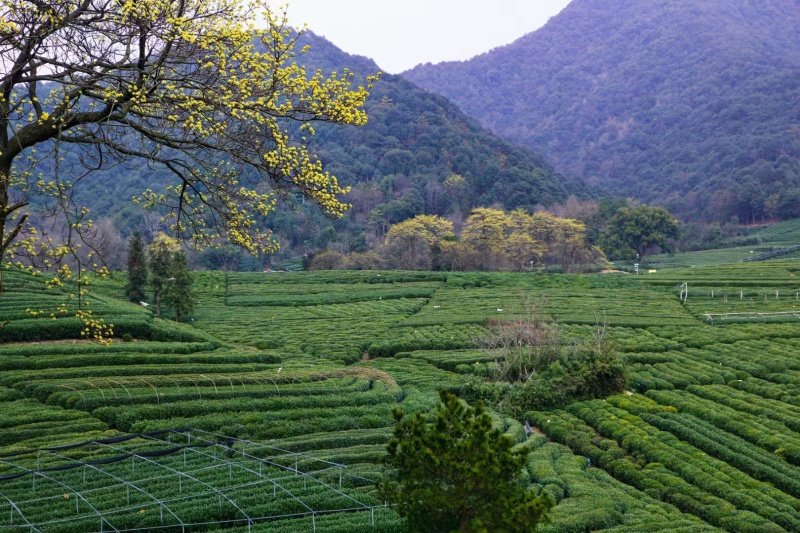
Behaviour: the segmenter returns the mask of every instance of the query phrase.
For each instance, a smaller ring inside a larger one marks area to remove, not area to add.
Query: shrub
[[[345,262],[345,256],[338,252],[330,250],[326,250],[314,256],[308,268],[310,270],[339,270],[343,269]]]

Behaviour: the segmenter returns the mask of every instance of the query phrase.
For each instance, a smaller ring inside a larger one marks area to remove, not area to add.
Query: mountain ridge
[[[701,211],[723,220],[736,215],[743,221],[766,216],[799,216],[793,191],[800,183],[800,134],[791,127],[800,121],[800,4],[795,0],[768,0],[756,3],[745,0],[658,1],[642,3],[625,0],[575,0],[540,29],[468,61],[420,65],[402,75],[428,89],[446,96],[492,131],[543,153],[559,172],[582,177],[609,195],[628,195],[661,204],[688,216]]]

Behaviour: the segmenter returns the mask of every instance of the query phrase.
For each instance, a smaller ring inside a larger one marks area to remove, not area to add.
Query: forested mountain
[[[315,123],[316,135],[310,138],[310,149],[342,184],[352,186],[354,190],[344,199],[354,206],[343,219],[333,224],[312,208],[299,205],[281,208],[265,221],[276,233],[285,248],[318,249],[338,241],[344,248],[363,245],[364,234],[381,239],[389,225],[421,213],[442,215],[467,214],[471,208],[481,205],[500,205],[508,209],[546,205],[565,200],[571,194],[584,195],[586,189],[582,182],[568,180],[554,171],[541,156],[490,133],[445,98],[421,89],[401,77],[384,74],[367,100],[368,124],[363,127],[345,127]],[[167,174],[160,169],[116,167],[112,173],[99,172],[83,185],[83,199],[93,207],[96,215],[111,214],[131,229],[142,222],[142,210],[129,204],[131,196],[168,180]],[[310,72],[320,68],[326,74],[347,68],[361,77],[377,73],[381,69],[369,59],[344,53],[322,37],[307,32],[297,46],[310,45],[309,51],[295,59]]]
[[[581,176],[608,195],[631,195],[647,202],[660,203],[681,216],[726,221],[737,216],[742,222],[800,216],[800,2],[793,0],[575,0],[542,28],[510,44],[464,62],[421,65],[403,74],[408,80],[445,95],[496,133],[540,151],[564,174]]]

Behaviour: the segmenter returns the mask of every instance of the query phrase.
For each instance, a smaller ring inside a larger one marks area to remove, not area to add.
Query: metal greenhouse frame
[[[7,531],[60,532],[186,531],[215,524],[246,527],[248,532],[255,523],[310,517],[309,530],[317,531],[317,516],[333,513],[364,513],[363,523],[375,525],[375,511],[385,505],[370,500],[363,489],[374,484],[371,480],[348,473],[345,465],[255,442],[190,428],[140,433],[61,446],[0,455],[0,527]]]

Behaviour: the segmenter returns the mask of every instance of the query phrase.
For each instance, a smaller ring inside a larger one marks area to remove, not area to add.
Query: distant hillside
[[[512,43],[467,61],[418,66],[404,74],[407,79],[446,96],[493,131],[544,153],[560,172],[581,176],[607,194],[627,195],[662,204],[683,216],[726,221],[735,216],[744,221],[800,216],[800,4],[797,0],[575,0],[544,27]]]
[[[503,140],[481,127],[445,98],[421,89],[398,76],[384,75],[373,91],[366,105],[369,121],[364,128],[320,127],[313,142],[320,158],[343,183],[356,186],[361,192],[352,198],[358,211],[367,211],[367,206],[358,204],[365,191],[379,189],[383,195],[381,202],[389,203],[385,210],[390,221],[397,221],[408,217],[406,204],[414,204],[417,212],[445,214],[482,205],[499,204],[509,209],[523,207],[531,209],[538,204],[548,205],[565,199],[570,194],[584,194],[585,188],[581,182],[570,181],[555,172],[542,156]],[[345,65],[360,74],[376,72],[380,68],[370,61],[346,54],[321,37],[309,35],[306,40],[312,46],[305,60],[324,71],[339,70]],[[457,193],[444,187],[445,178],[455,173],[465,177],[465,188]]]
[[[450,214],[480,205],[499,204],[508,209],[546,205],[565,200],[571,194],[586,195],[582,182],[568,180],[554,171],[541,156],[490,133],[445,98],[421,89],[398,76],[384,75],[375,87],[366,105],[370,122],[364,127],[344,127],[325,124],[315,125],[316,134],[311,140],[312,150],[339,182],[353,187],[353,192],[345,199],[354,205],[349,215],[334,226],[336,234],[320,235],[330,223],[315,211],[298,206],[296,211],[285,208],[267,221],[280,236],[284,246],[323,245],[332,240],[344,241],[363,232],[381,233],[390,224],[421,213]],[[162,169],[116,168],[113,175],[101,171],[83,186],[84,199],[94,204],[96,214],[111,214],[131,228],[143,217],[136,207],[129,205],[131,196],[168,178]],[[308,71],[341,72],[345,67],[361,76],[377,73],[380,68],[369,59],[344,53],[324,38],[308,33],[299,45],[310,45],[309,52],[296,58]],[[445,187],[444,182],[452,173],[464,177],[463,185],[455,189]],[[114,194],[106,194],[113,186]]]

